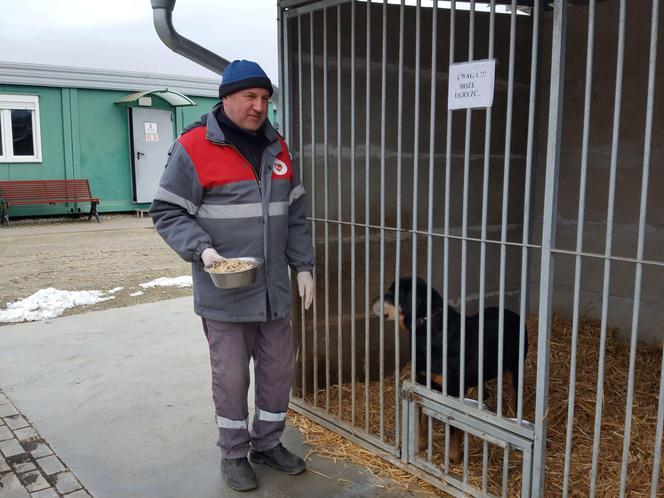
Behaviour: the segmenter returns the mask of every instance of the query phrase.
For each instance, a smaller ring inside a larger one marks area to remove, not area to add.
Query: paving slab
[[[0,387],[22,415],[12,417],[14,431],[27,419],[93,498],[134,497],[138,498],[225,497],[332,497],[413,496],[397,488],[386,489],[364,468],[314,457],[307,463],[313,471],[294,477],[282,475],[262,466],[256,467],[261,488],[251,493],[236,493],[226,487],[219,471],[219,451],[215,444],[217,436],[210,390],[210,371],[207,348],[199,320],[192,312],[191,296],[177,299],[36,322],[0,327]],[[308,452],[297,429],[289,427],[283,437],[287,446],[302,456]]]

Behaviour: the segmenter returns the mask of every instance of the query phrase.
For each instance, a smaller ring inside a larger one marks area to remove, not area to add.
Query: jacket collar
[[[223,104],[220,102],[214,106],[207,115],[202,116],[201,120],[206,124],[206,139],[216,143],[228,143],[215,115],[217,111]],[[268,140],[268,144],[277,141],[278,135],[267,118],[264,124],[262,130]]]

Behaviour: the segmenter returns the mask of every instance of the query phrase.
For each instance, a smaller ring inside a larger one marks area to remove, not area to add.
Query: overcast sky
[[[174,74],[215,78],[215,74],[171,51],[158,38],[153,26],[151,0],[0,0],[0,60],[9,61]],[[173,15],[173,24],[180,34],[229,60],[240,58],[254,60],[260,64],[275,84],[278,76],[277,49],[277,0],[177,0]]]

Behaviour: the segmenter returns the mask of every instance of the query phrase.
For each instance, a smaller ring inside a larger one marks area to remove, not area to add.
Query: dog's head
[[[409,330],[413,316],[415,314],[415,319],[422,318],[427,316],[427,283],[422,279],[418,277],[415,280],[415,292],[413,292],[413,277],[407,276],[393,282],[383,297],[383,312],[381,312],[380,298],[376,298],[373,304],[373,310],[376,315],[383,316],[387,320],[398,320],[401,330]],[[442,299],[436,290],[432,288],[432,309],[439,307],[442,303]]]

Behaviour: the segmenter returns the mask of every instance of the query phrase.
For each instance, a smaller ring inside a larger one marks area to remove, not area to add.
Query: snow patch
[[[181,288],[184,287],[192,287],[192,276],[180,276],[171,278],[167,277],[161,277],[146,283],[141,283],[140,286],[145,289],[149,288],[158,287],[176,286]]]
[[[24,299],[8,303],[6,310],[0,310],[0,322],[9,323],[44,320],[60,316],[65,310],[75,306],[90,305],[115,298],[114,296],[104,297],[104,293],[98,290],[80,291],[65,291],[50,287],[39,290],[32,295]]]

